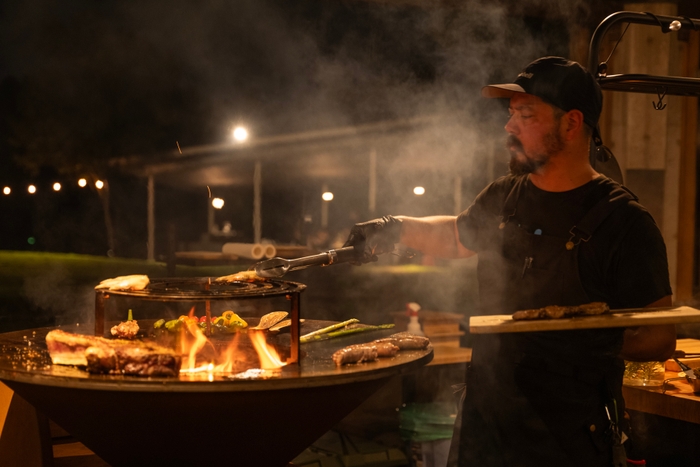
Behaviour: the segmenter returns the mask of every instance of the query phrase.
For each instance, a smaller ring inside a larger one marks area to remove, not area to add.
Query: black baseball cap
[[[526,93],[536,96],[553,105],[567,112],[574,109],[581,111],[584,117],[584,122],[594,130],[594,136],[599,138],[597,129],[598,121],[602,108],[602,94],[600,86],[593,76],[583,67],[579,63],[560,57],[548,56],[536,60],[529,64],[517,77],[513,83],[489,85],[482,88],[482,96],[490,98],[510,98],[516,93]]]

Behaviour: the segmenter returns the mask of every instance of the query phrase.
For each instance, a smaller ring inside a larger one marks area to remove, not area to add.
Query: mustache
[[[523,147],[521,142],[518,138],[513,135],[509,135],[507,138],[506,143],[506,147],[510,149],[511,148],[513,148],[521,152],[524,152]]]

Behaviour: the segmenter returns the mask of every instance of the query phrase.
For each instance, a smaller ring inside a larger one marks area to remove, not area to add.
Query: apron
[[[459,466],[500,467],[529,466],[555,466],[608,467],[613,465],[610,419],[622,423],[623,403],[621,385],[624,362],[609,350],[621,344],[622,330],[596,330],[585,330],[473,335],[473,357],[467,371],[466,397],[463,404],[461,430],[456,431],[452,446],[459,449]],[[636,198],[620,186],[608,180],[598,183],[588,195],[601,198],[565,237],[555,237],[519,224],[515,217],[519,197],[527,177],[520,177],[505,200],[496,241],[502,248],[479,252],[478,273],[482,314],[498,314],[551,305],[576,305],[591,302],[579,278],[578,255],[580,244],[589,240],[599,226],[616,208]]]

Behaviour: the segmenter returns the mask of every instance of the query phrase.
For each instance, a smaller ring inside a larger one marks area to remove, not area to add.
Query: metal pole
[[[147,194],[147,228],[148,232],[147,251],[147,261],[151,262],[155,261],[155,207],[155,194],[154,179],[153,175],[148,175]]]
[[[253,217],[254,239],[255,244],[261,242],[261,186],[262,181],[261,176],[261,163],[258,159],[255,164],[254,173],[254,194]]]
[[[459,176],[455,176],[454,183],[454,203],[455,215],[461,214],[462,208],[462,177],[458,175]]]
[[[374,214],[376,210],[376,205],[377,173],[377,156],[376,151],[373,147],[370,152],[369,157],[369,180],[368,197],[369,201],[368,204],[369,213]]]
[[[323,200],[321,202],[321,228],[328,228],[328,217],[329,205],[329,201]],[[328,190],[328,185],[324,183],[322,186],[322,193],[326,193]]]

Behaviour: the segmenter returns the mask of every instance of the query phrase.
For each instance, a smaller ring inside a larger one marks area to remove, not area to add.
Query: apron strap
[[[524,175],[517,178],[504,203],[501,218],[501,222],[499,225],[499,230],[505,228],[505,226],[516,213],[517,203],[528,175]]]
[[[627,188],[614,182],[609,179],[605,178],[600,184],[594,192],[598,193],[603,189],[608,192],[611,183],[613,187],[612,191],[602,197],[594,206],[576,225],[571,228],[569,232],[571,236],[565,245],[567,250],[571,250],[582,241],[587,242],[591,237],[597,228],[604,222],[607,217],[619,207],[626,204],[630,201],[637,201],[638,197]]]

